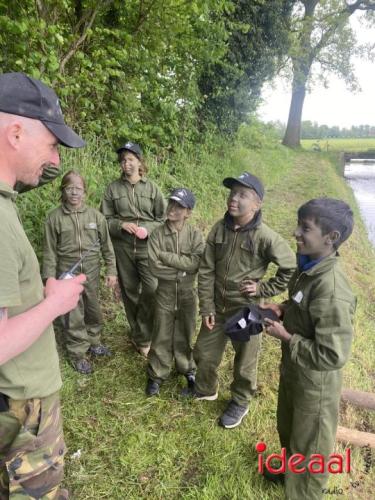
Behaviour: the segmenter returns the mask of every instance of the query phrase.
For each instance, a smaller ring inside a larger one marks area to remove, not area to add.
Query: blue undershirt
[[[297,259],[298,269],[301,271],[306,271],[312,268],[313,267],[325,258],[326,257],[322,257],[318,259],[312,259],[307,255],[302,255],[297,253]]]

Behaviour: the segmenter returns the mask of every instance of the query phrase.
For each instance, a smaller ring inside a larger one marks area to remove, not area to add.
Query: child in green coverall
[[[183,390],[183,395],[200,400],[215,400],[218,396],[218,369],[229,339],[224,330],[225,322],[239,310],[250,303],[257,303],[262,298],[278,295],[285,290],[296,266],[295,256],[286,241],[262,221],[261,207],[265,189],[260,179],[248,172],[243,172],[238,178],[229,177],[223,180],[223,185],[230,190],[227,201],[227,211],[222,219],[215,224],[209,233],[198,276],[198,291],[202,324],[194,349],[194,359],[197,365],[195,387],[192,391]],[[253,335],[248,342],[231,341],[235,354],[233,364],[233,380],[231,386],[231,399],[219,420],[220,425],[228,429],[239,426],[249,410],[249,403],[256,391],[257,385],[257,364],[261,335]],[[266,278],[267,269],[272,262],[277,266],[275,274]]]
[[[282,318],[283,324],[268,320],[267,334],[281,340],[282,354],[277,413],[277,425],[281,446],[286,449],[287,460],[292,454],[301,453],[306,459],[297,466],[302,473],[294,473],[287,469],[284,474],[267,470],[263,474],[268,480],[285,482],[286,497],[291,500],[317,500],[322,498],[328,475],[326,470],[309,471],[307,465],[312,454],[318,454],[325,457],[325,464],[334,447],[337,426],[342,380],[342,369],[349,357],[353,333],[352,322],[355,306],[355,299],[345,274],[340,265],[337,249],[351,234],[353,227],[353,214],[349,206],[343,201],[327,198],[311,200],[298,209],[298,223],[296,231],[298,269],[289,283],[289,300],[280,305],[265,304],[264,307],[271,307]]]
[[[91,248],[92,249],[76,271],[85,273],[87,279],[84,285],[84,291],[77,306],[63,321],[65,344],[72,366],[79,372],[85,374],[91,373],[92,367],[87,355],[101,356],[110,354],[109,349],[100,343],[100,333],[103,322],[101,311],[97,296],[98,292],[100,275],[100,255],[103,256],[106,266],[106,286],[117,290],[117,275],[115,257],[105,217],[96,209],[85,205],[84,201],[86,189],[84,178],[77,172],[69,171],[63,177],[61,183],[61,194],[62,204],[48,214],[45,224],[45,228],[42,275],[44,279],[51,277],[57,278],[63,273],[67,271]]]
[[[148,357],[148,380],[146,390],[148,397],[158,394],[161,383],[167,378],[171,370],[174,358],[177,371],[186,377],[189,386],[194,384],[195,367],[192,354],[192,341],[196,326],[197,302],[196,292],[194,286],[201,256],[204,249],[204,240],[200,231],[186,223],[195,205],[195,198],[192,192],[185,188],[178,188],[171,192],[167,209],[167,221],[151,233],[148,244],[149,266],[151,271],[158,280],[154,318],[154,324],[151,347]]]

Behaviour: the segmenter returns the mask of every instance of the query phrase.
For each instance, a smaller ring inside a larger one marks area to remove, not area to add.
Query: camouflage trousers
[[[59,486],[63,476],[63,465],[66,449],[63,436],[59,394],[55,393],[47,398],[22,400],[5,399],[7,406],[0,413],[0,500],[50,499],[61,500],[68,499],[67,490],[61,490]]]

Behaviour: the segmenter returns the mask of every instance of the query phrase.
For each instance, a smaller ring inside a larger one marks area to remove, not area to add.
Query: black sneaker
[[[195,388],[195,375],[193,374],[186,374],[185,377],[187,381],[187,388],[191,390],[194,390]]]
[[[87,375],[92,373],[92,367],[90,363],[87,359],[83,358],[76,360],[72,360],[71,363],[74,369],[79,373]]]
[[[110,350],[105,346],[101,344],[93,346],[90,346],[89,350],[89,354],[90,353],[95,356],[112,356],[112,354]]]
[[[195,399],[198,400],[204,400],[213,401],[217,399],[218,398],[218,394],[217,392],[211,395],[205,395],[200,393],[195,390],[195,383],[194,385],[191,389],[189,386],[183,389],[182,390],[180,394],[182,397]]]
[[[157,382],[150,379],[148,379],[145,392],[147,396],[154,396],[159,394],[160,386]]]
[[[229,403],[226,409],[219,419],[219,424],[225,428],[231,429],[240,425],[243,419],[247,414],[249,410],[248,407],[244,407],[239,405],[233,400],[229,402]]]

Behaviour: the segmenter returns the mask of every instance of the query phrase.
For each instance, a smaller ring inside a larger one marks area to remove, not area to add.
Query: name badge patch
[[[97,229],[97,224],[95,222],[91,222],[87,224],[86,227],[88,229]]]
[[[303,298],[303,292],[301,291],[299,291],[292,297],[293,301],[294,301],[299,304],[299,302],[300,304]]]

